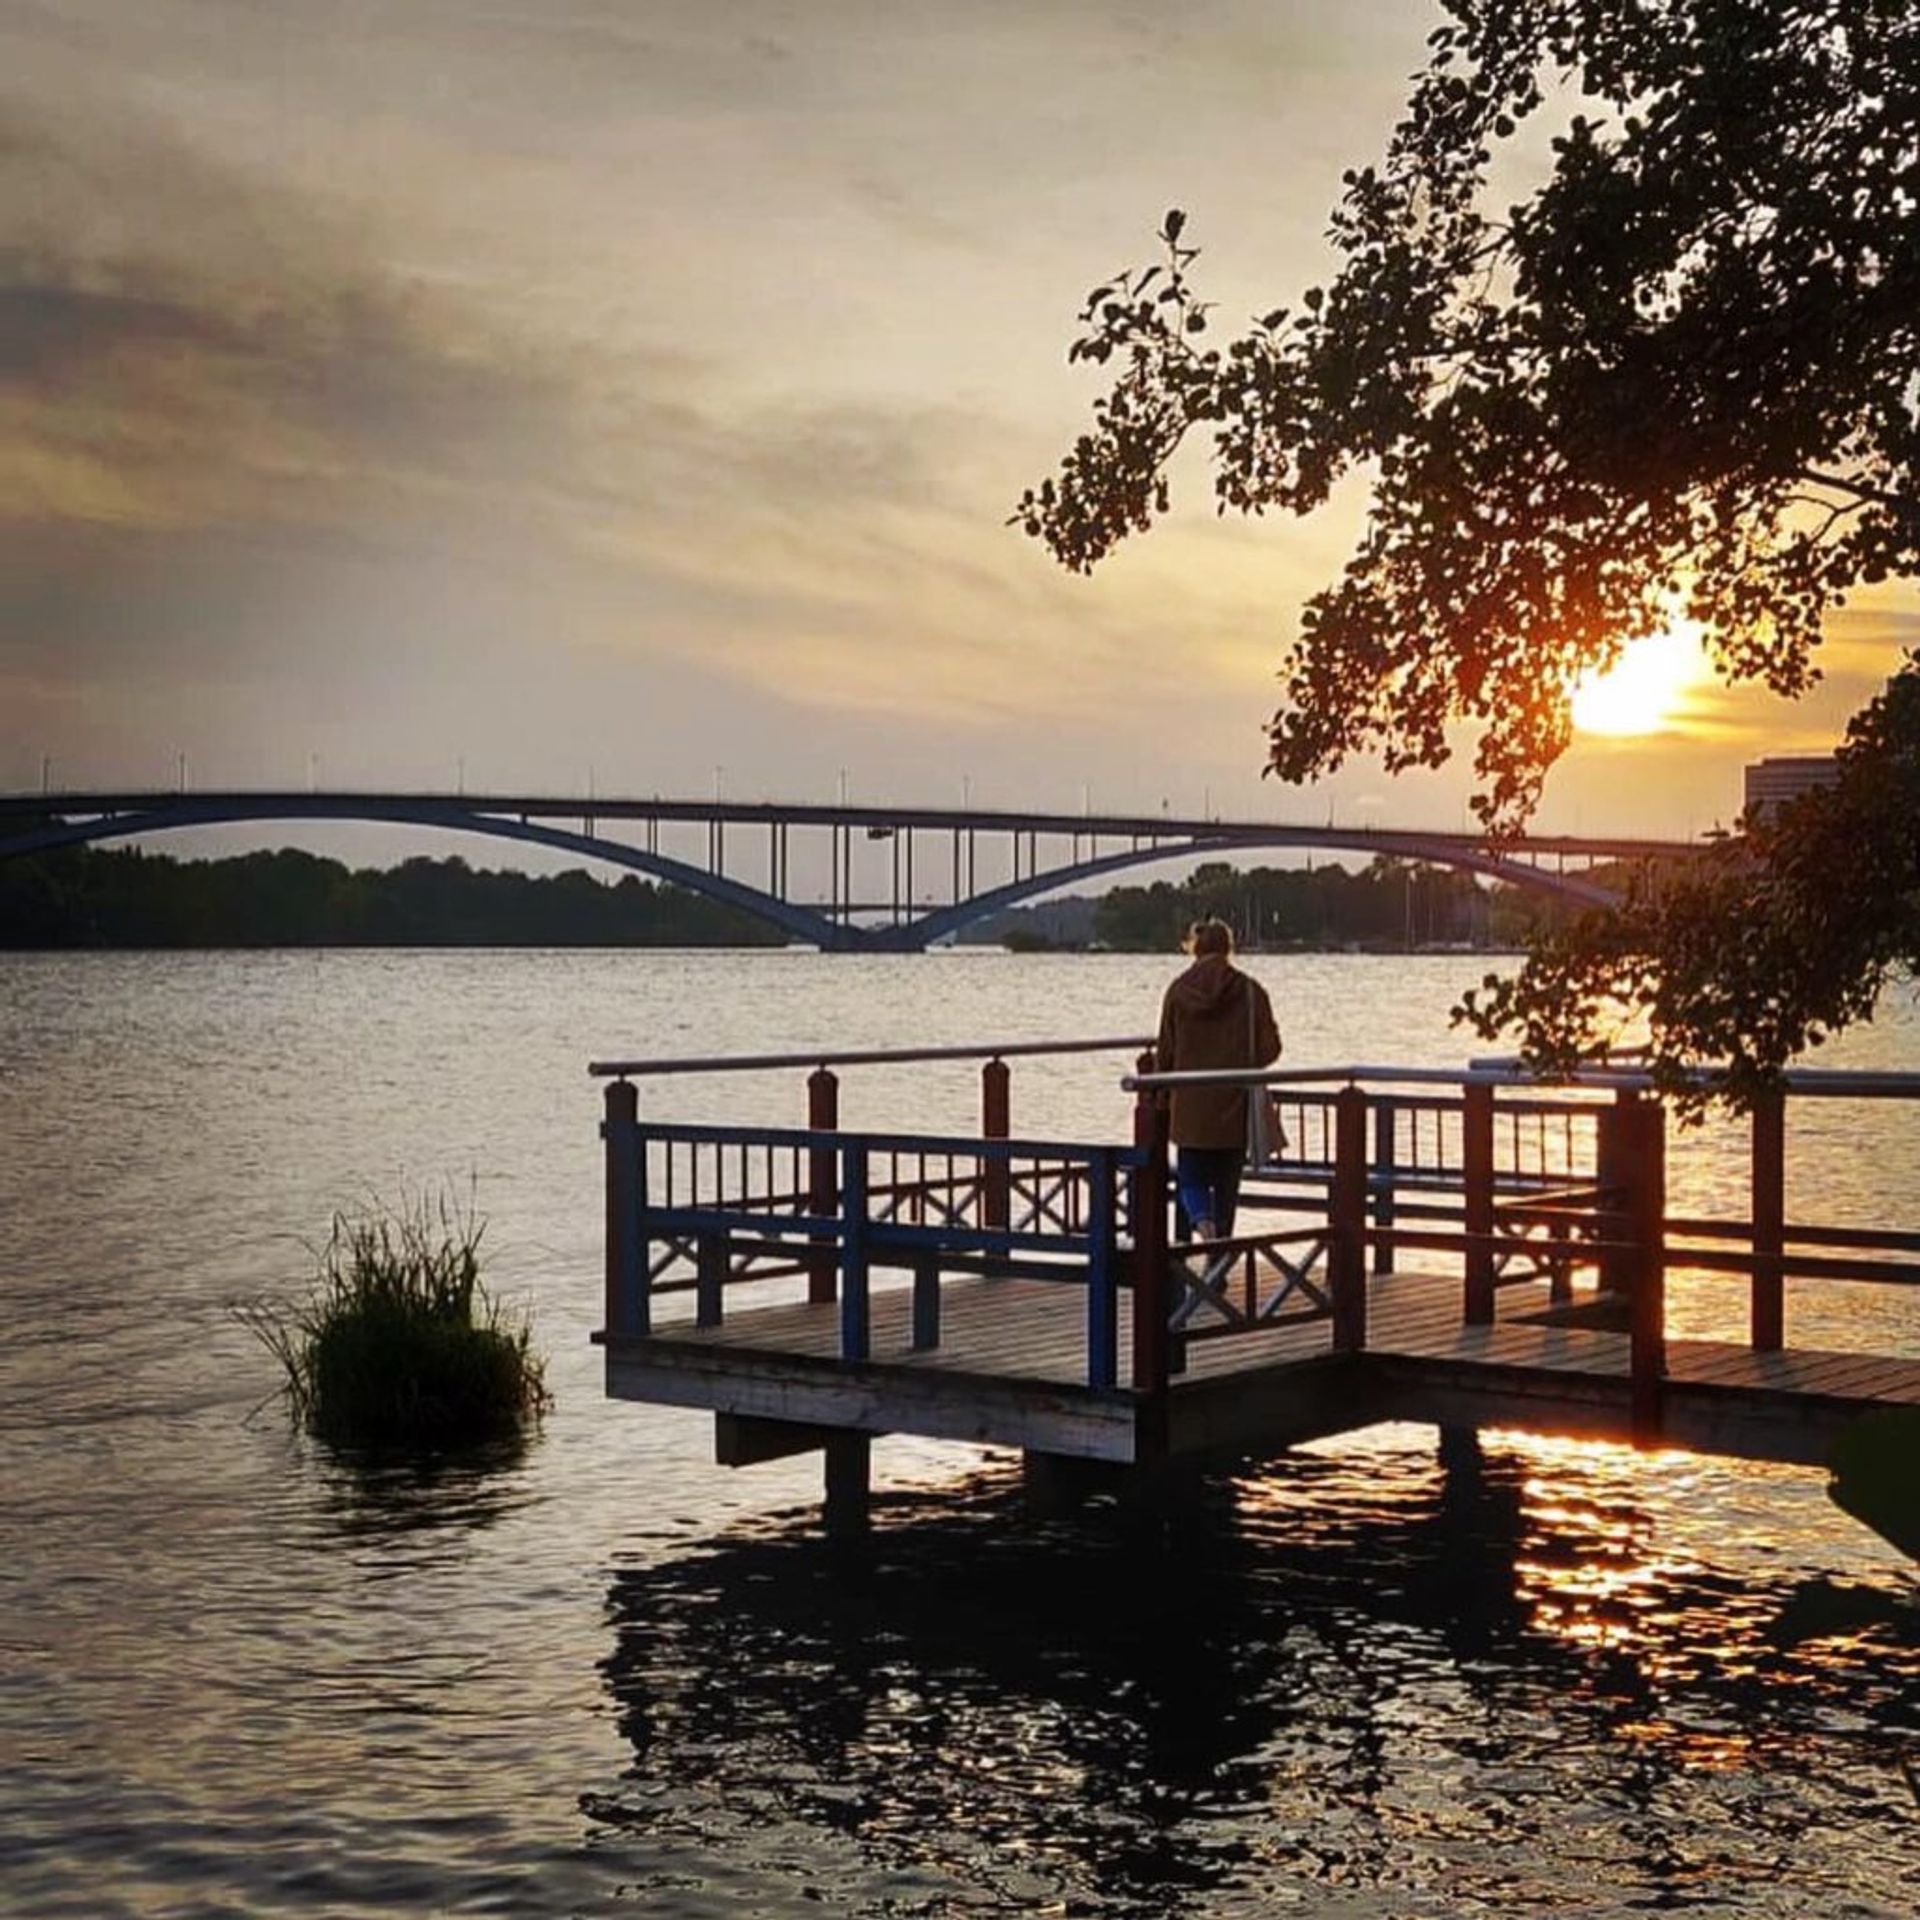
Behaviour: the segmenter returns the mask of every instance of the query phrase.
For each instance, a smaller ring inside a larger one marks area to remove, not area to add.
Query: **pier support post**
[[[1450,1477],[1456,1474],[1470,1474],[1477,1478],[1484,1468],[1484,1452],[1479,1431],[1475,1427],[1447,1423],[1439,1428],[1437,1454],[1439,1465]]]
[[[1785,1154],[1784,1129],[1785,1097],[1776,1090],[1757,1095],[1752,1108],[1751,1185],[1752,1266],[1751,1287],[1751,1344],[1755,1350],[1778,1351],[1784,1344],[1784,1306],[1783,1283]]]
[[[824,1450],[824,1524],[829,1535],[844,1536],[864,1533],[870,1525],[871,1455],[871,1434],[853,1431],[833,1431],[826,1438]]]
[[[810,1148],[808,1210],[814,1217],[825,1218],[835,1214],[839,1203],[834,1150],[830,1147]],[[808,1129],[822,1133],[838,1130],[838,1078],[830,1069],[822,1065],[808,1077]],[[836,1298],[836,1262],[832,1245],[823,1245],[807,1254],[809,1302],[828,1303]]]
[[[1329,1210],[1329,1267],[1332,1313],[1332,1344],[1336,1352],[1362,1352],[1367,1341],[1367,1313],[1365,1244],[1367,1183],[1366,1094],[1354,1085],[1341,1090],[1334,1098],[1334,1165]]]
[[[1022,1495],[1030,1511],[1040,1517],[1062,1517],[1076,1511],[1094,1496],[1122,1491],[1134,1480],[1137,1470],[1114,1462],[1063,1455],[1029,1448],[1022,1452]]]
[[[650,1304],[646,1279],[646,1247],[643,1225],[645,1171],[638,1140],[637,1091],[630,1081],[609,1081],[603,1096],[604,1112],[606,1231],[604,1325],[609,1335],[644,1336],[650,1331]]]
[[[1494,1088],[1489,1082],[1468,1081],[1463,1090],[1462,1141],[1464,1201],[1464,1230],[1468,1241],[1465,1257],[1463,1319],[1467,1325],[1489,1325],[1495,1319],[1494,1198]]]

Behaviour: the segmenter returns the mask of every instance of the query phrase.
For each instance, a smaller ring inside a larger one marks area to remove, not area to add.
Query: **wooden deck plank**
[[[1668,1370],[1673,1376],[1705,1384],[1748,1385],[1755,1377],[1752,1349],[1730,1343],[1689,1340],[1669,1340],[1667,1347]]]
[[[1084,1289],[1051,1280],[959,1274],[941,1284],[941,1344],[921,1351],[911,1347],[911,1289],[890,1274],[870,1292],[870,1359],[855,1369],[840,1363],[838,1304],[730,1299],[727,1319],[717,1329],[670,1321],[649,1341],[609,1343],[609,1391],[773,1419],[926,1433],[1130,1459],[1136,1442],[1130,1383],[1132,1294],[1117,1299],[1117,1393],[1088,1390]],[[1416,1274],[1376,1275],[1369,1284],[1367,1356],[1334,1356],[1327,1319],[1190,1340],[1168,1402],[1169,1445],[1278,1443],[1391,1417],[1452,1419],[1624,1436],[1631,1344],[1624,1333],[1521,1319],[1548,1304],[1547,1284],[1532,1280],[1501,1289],[1494,1323],[1463,1326],[1459,1279]],[[1765,1458],[1814,1460],[1855,1407],[1920,1402],[1920,1360],[1798,1349],[1759,1354],[1741,1342],[1670,1339],[1663,1421],[1677,1443]]]
[[[1669,1343],[1669,1370],[1672,1377],[1693,1383],[1836,1398],[1905,1402],[1920,1397],[1920,1361],[1801,1349],[1760,1353],[1736,1344],[1688,1341]]]
[[[1668,1345],[1668,1367],[1673,1376],[1703,1383],[1748,1389],[1756,1387],[1795,1392],[1809,1390],[1810,1377],[1827,1366],[1830,1356],[1799,1350],[1759,1352],[1735,1343],[1675,1341]]]
[[[1808,1377],[1808,1390],[1830,1393],[1846,1397],[1880,1397],[1883,1384],[1897,1389],[1920,1374],[1920,1366],[1883,1357],[1849,1354],[1832,1356],[1827,1366],[1813,1370]]]
[[[1841,1353],[1803,1353],[1797,1354],[1798,1366],[1795,1382],[1802,1390],[1828,1392],[1846,1390],[1850,1382],[1877,1374],[1884,1370],[1885,1361],[1872,1356]]]

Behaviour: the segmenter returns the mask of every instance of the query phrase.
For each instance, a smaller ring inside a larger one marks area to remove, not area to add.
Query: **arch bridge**
[[[916,951],[987,916],[1073,884],[1175,859],[1225,858],[1257,851],[1345,852],[1452,867],[1589,904],[1610,904],[1616,896],[1588,871],[1599,862],[1639,862],[1698,851],[1695,843],[1644,838],[1549,836],[1496,843],[1478,835],[1381,826],[900,806],[433,792],[133,791],[0,796],[0,858],[178,830],[269,822],[403,825],[512,840],[627,868],[739,908],[822,950]],[[797,839],[816,874],[825,851],[828,884],[808,899],[793,887],[791,857]]]

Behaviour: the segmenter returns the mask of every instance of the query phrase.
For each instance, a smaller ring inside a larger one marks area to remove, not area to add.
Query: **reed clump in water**
[[[326,1245],[316,1250],[318,1275],[307,1301],[294,1306],[254,1303],[236,1310],[281,1362],[293,1414],[310,1432],[331,1443],[356,1446],[445,1448],[470,1445],[516,1433],[538,1419],[549,1403],[542,1358],[534,1351],[529,1320],[508,1312],[480,1281],[480,1246],[486,1224],[471,1206],[444,1192],[336,1211]]]

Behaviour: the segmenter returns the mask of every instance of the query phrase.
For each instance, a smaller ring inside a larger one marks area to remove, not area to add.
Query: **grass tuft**
[[[472,1203],[444,1190],[335,1211],[326,1245],[315,1250],[318,1272],[308,1299],[300,1304],[249,1302],[234,1311],[280,1361],[293,1416],[318,1438],[344,1446],[443,1448],[466,1446],[519,1433],[551,1403],[527,1319],[508,1314],[480,1281],[480,1248],[486,1225]]]

